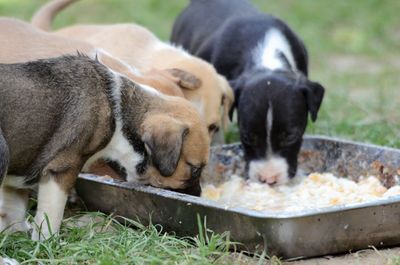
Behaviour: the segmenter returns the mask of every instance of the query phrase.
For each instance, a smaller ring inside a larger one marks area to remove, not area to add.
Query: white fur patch
[[[108,143],[106,147],[101,150],[88,159],[83,168],[83,171],[88,171],[90,165],[96,161],[101,158],[106,159],[110,159],[118,162],[122,166],[126,169],[127,177],[127,181],[136,181],[138,177],[136,170],[136,165],[142,162],[143,158],[140,154],[134,151],[133,147],[125,137],[122,131],[123,123],[122,125],[121,110],[121,95],[120,84],[121,80],[118,74],[116,74],[114,79],[115,83],[112,93],[113,100],[115,104],[115,113],[116,127],[113,135],[110,142]]]
[[[104,54],[111,58],[112,58],[117,61],[122,65],[128,69],[134,74],[140,76],[142,75],[139,69],[136,68],[128,64],[124,61],[117,58],[112,55],[105,50],[100,48],[96,48],[94,54],[90,57],[94,59],[96,58],[96,56],[100,55],[99,57],[100,63],[101,61],[101,54]],[[107,65],[104,66],[108,67]]]
[[[138,83],[142,89],[149,93],[153,95],[160,96],[158,97],[163,97],[163,94],[159,92],[159,91],[154,88],[147,85],[142,84]]]
[[[249,176],[250,180],[254,180],[271,184],[280,185],[288,182],[288,165],[285,159],[278,157],[271,157],[270,159],[266,160],[251,161],[249,165]]]
[[[264,38],[256,47],[253,52],[253,57],[256,63],[264,67],[272,70],[281,69],[288,69],[285,63],[279,55],[279,52],[283,53],[287,59],[290,65],[291,70],[297,72],[298,70],[291,49],[290,45],[284,35],[277,29],[272,29],[267,31]]]
[[[9,187],[15,188],[18,189],[29,188],[25,183],[25,177],[23,176],[7,175],[3,181],[3,185]]]
[[[267,137],[266,141],[267,145],[267,150],[266,157],[268,158],[272,156],[273,152],[271,142],[271,134],[273,123],[273,110],[272,105],[273,104],[269,103],[269,107],[267,113],[267,129],[266,127],[267,133]]]
[[[135,181],[139,178],[136,169],[136,165],[143,161],[143,157],[139,153],[135,152],[132,146],[129,142],[124,136],[122,132],[122,122],[117,120],[116,128],[111,140],[105,148],[98,152],[89,159],[85,164],[83,171],[87,171],[91,164],[92,164],[100,158],[109,159],[116,161],[125,168],[127,175],[127,181]]]
[[[21,194],[21,192],[16,189],[8,187],[9,188],[5,189],[6,186],[5,183],[11,183],[6,179],[16,179],[14,178],[23,179],[25,178],[21,177],[14,177],[6,176],[5,181],[0,188],[0,232],[6,229],[11,232],[18,231],[29,231],[29,225],[25,218],[26,214],[28,202],[28,198],[27,194]]]
[[[0,257],[0,265],[18,265],[20,264],[17,260],[9,258],[4,258]]]
[[[171,43],[163,43],[164,45],[163,44],[162,48],[166,49],[165,48],[173,49],[173,50],[178,52],[182,55],[186,57],[192,57],[192,56],[182,45],[178,45]],[[159,47],[161,48],[161,46]]]
[[[50,178],[48,181],[39,183],[38,198],[38,205],[36,215],[34,219],[33,229],[32,236],[32,240],[43,240],[49,238],[53,234],[58,233],[63,217],[65,207],[67,200],[68,195],[67,194],[54,179]]]

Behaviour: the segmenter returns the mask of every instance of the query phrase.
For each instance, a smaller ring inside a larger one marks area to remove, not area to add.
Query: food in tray
[[[338,205],[344,205],[376,200],[387,198],[391,196],[400,195],[400,185],[394,186],[389,189],[385,188],[376,177],[360,177],[359,181],[357,182],[344,178],[339,178],[329,173],[313,173],[307,176],[294,178],[291,183],[275,187],[257,182],[250,182],[245,180],[241,177],[234,175],[227,181],[219,185],[209,184],[203,184],[201,197],[220,202],[228,207],[237,207],[246,208],[258,211],[300,211],[304,210],[328,207]]]

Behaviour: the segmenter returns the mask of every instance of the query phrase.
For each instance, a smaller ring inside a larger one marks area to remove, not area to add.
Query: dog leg
[[[34,228],[32,234],[32,240],[44,240],[48,238],[53,234],[57,233],[60,227],[68,195],[66,191],[60,187],[60,185],[53,177],[45,181],[41,181],[39,184],[38,197],[38,205],[36,215],[34,219]]]
[[[61,153],[54,159],[43,169],[43,173],[40,180],[38,190],[38,205],[36,214],[34,220],[35,221],[32,234],[32,240],[44,240],[48,238],[52,235],[58,233],[63,217],[64,211],[68,196],[68,194],[73,187],[78,174],[82,166],[82,162],[72,154],[66,151],[65,153]]]
[[[0,188],[0,232],[6,230],[10,232],[21,231],[29,231],[29,225],[26,219],[26,214],[29,196],[29,191],[24,189],[18,189],[13,187],[7,186],[3,184]]]

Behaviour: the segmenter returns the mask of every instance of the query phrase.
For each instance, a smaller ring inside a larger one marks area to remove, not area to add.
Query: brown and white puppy
[[[73,26],[56,31],[55,33],[62,36],[85,41],[97,47],[101,48],[127,63],[129,65],[134,66],[145,72],[153,68],[161,70],[172,69],[170,72],[192,82],[182,83],[182,91],[185,97],[193,103],[206,121],[211,137],[219,130],[222,125],[226,125],[228,121],[228,114],[234,100],[233,91],[226,79],[222,76],[218,74],[213,66],[201,59],[195,57],[181,49],[161,41],[152,33],[144,27],[133,24],[118,24],[114,25],[81,25]],[[54,0],[41,8],[34,16],[32,20],[32,24],[44,30],[50,30],[52,20],[57,13],[66,6],[77,0]],[[186,73],[192,73],[196,78],[189,77],[185,78]],[[221,106],[223,118],[221,120]]]
[[[134,81],[140,84],[150,86],[167,95],[184,97],[181,88],[182,85],[189,86],[193,83],[197,81],[191,74],[176,70],[159,70],[154,68],[150,68],[143,73],[139,72],[136,68],[130,66],[101,49],[96,48],[92,45],[88,43],[59,36],[40,30],[25,22],[16,19],[6,18],[0,18],[0,45],[1,49],[0,58],[0,63],[16,63],[59,56],[68,54],[73,55],[78,51],[91,57],[96,58],[102,63],[117,72],[125,75]],[[99,175],[110,174],[110,171],[115,173],[111,168],[102,167],[98,168],[96,163],[89,168],[86,168],[87,172],[101,174]],[[99,161],[99,166],[105,163],[103,161]]]
[[[209,139],[207,130],[193,106],[184,99],[166,96],[149,87],[137,85],[127,78],[114,72],[100,63],[85,56],[65,56],[56,58],[16,64],[0,64],[0,184],[0,231],[11,227],[11,230],[27,230],[24,219],[27,208],[29,189],[38,185],[38,207],[35,218],[37,226],[32,235],[33,239],[47,238],[59,230],[68,193],[73,186],[76,178],[81,169],[99,158],[111,158],[126,167],[128,180],[163,188],[178,189],[187,193],[200,194],[199,179],[208,160],[209,146]]]

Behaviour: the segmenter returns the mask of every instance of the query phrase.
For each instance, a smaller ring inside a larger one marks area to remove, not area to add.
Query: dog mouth
[[[163,177],[159,178],[152,176],[151,171],[145,173],[150,173],[150,175],[146,174],[138,174],[135,179],[137,179],[134,181],[142,185],[149,185],[151,186],[169,190],[176,192],[190,195],[195,196],[200,196],[201,192],[200,179],[203,171],[204,165],[196,166],[189,164],[190,172],[188,172],[191,177],[185,180],[180,180],[176,182],[181,184],[175,186],[179,186],[179,188],[174,188],[166,186],[166,183],[163,182],[162,179],[167,179],[170,177]],[[128,177],[126,169],[116,161],[108,160],[107,162],[108,166],[118,174],[123,180],[127,181]]]
[[[200,182],[198,185],[188,186],[190,187],[179,189],[169,189],[172,191],[189,195],[200,197],[201,193],[201,189]]]

